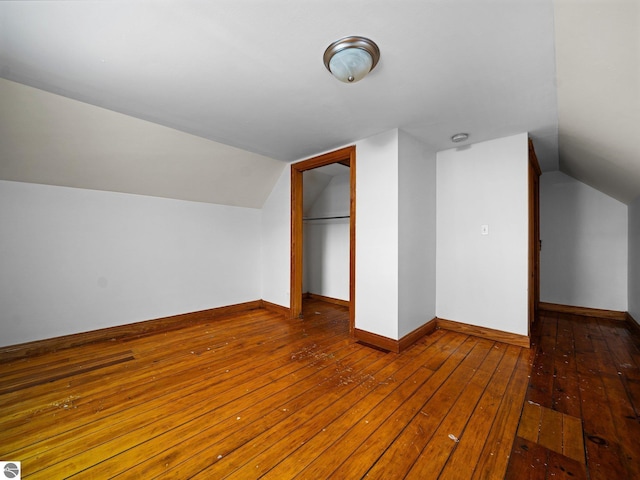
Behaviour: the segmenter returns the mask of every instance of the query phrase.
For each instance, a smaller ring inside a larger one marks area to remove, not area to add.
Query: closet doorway
[[[302,314],[304,270],[304,173],[318,168],[336,164],[340,164],[349,168],[349,209],[348,213],[349,245],[349,271],[348,300],[350,324],[350,331],[352,335],[355,327],[355,211],[355,162],[356,158],[355,145],[345,148],[303,161],[291,165],[291,247],[290,310],[292,318],[301,318]],[[334,220],[346,221],[342,218],[331,218],[313,217],[321,220],[307,220],[326,222]],[[347,215],[328,215],[338,217],[347,217]]]

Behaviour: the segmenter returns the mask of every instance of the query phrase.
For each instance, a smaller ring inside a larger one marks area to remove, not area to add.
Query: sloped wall
[[[5,180],[145,195],[252,208],[261,208],[285,166],[282,162],[170,128],[0,78],[0,103],[2,110],[0,117],[0,179]]]

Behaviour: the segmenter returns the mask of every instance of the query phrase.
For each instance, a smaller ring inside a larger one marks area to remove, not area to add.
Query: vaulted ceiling
[[[155,2],[130,0],[69,2],[0,2],[0,76],[11,82],[0,83],[0,102],[11,107],[0,110],[0,179],[67,185],[259,207],[268,189],[286,162],[300,159],[395,127],[405,130],[436,151],[453,147],[450,136],[467,131],[471,143],[529,131],[544,171],[560,169],[626,203],[640,194],[640,150],[634,128],[640,125],[640,9],[638,0],[396,0],[308,0],[232,0]],[[322,63],[323,50],[333,41],[350,34],[369,36],[381,47],[381,62],[367,78],[355,84],[343,84],[331,77]],[[105,138],[83,143],[72,135],[75,122],[79,136],[87,135],[79,123],[102,125],[108,116]],[[227,184],[237,197],[227,201],[205,191],[222,189]],[[31,125],[46,142],[18,133]],[[68,142],[68,147],[51,151],[51,142]],[[171,129],[189,135],[173,142]],[[88,103],[90,111],[66,101]],[[40,95],[12,82],[44,91]],[[201,188],[202,196],[186,195]]]

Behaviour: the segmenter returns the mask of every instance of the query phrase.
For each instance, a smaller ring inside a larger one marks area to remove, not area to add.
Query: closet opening
[[[291,165],[291,265],[290,310],[292,318],[302,318],[303,294],[326,301],[348,306],[350,331],[353,336],[355,325],[355,145],[303,161]]]

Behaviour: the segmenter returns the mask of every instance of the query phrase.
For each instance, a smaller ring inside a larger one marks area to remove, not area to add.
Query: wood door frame
[[[542,172],[534,149],[532,140],[529,137],[529,168],[529,177],[528,181],[529,185],[529,335],[531,335],[531,328],[537,317],[539,308],[540,298],[540,251],[541,247],[540,236],[540,218],[539,195],[539,178]]]
[[[341,163],[350,167],[350,229],[349,306],[350,332],[353,336],[355,325],[355,250],[356,180],[356,146],[350,146],[299,162],[291,164],[291,244],[290,248],[291,260],[290,285],[290,310],[291,318],[300,318],[302,313],[303,253],[303,172],[309,170],[336,163]]]

